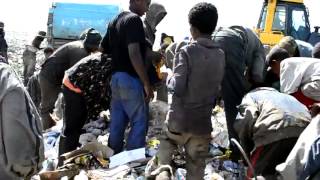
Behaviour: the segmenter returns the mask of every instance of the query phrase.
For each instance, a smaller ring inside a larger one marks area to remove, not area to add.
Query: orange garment
[[[73,85],[70,81],[67,75],[65,75],[63,79],[63,84],[70,89],[70,90],[75,92],[76,93],[82,93],[81,89]]]

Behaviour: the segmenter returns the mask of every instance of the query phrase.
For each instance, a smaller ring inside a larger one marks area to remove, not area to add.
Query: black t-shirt
[[[101,44],[104,50],[103,54],[111,54],[112,60],[112,68],[113,72],[126,72],[131,75],[137,77],[138,76],[131,63],[128,50],[128,45],[132,43],[140,43],[141,54],[143,59],[145,59],[145,35],[142,22],[139,16],[131,12],[122,12],[114,19],[109,23],[107,32],[102,41]]]

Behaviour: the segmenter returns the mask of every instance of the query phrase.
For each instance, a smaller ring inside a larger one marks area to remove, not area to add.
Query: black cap
[[[37,35],[35,36],[37,37],[46,38],[46,32],[44,31],[39,31]]]
[[[92,28],[90,29],[89,29],[87,33],[86,32],[85,37],[83,41],[84,42],[84,46],[88,48],[98,48],[101,40],[102,40],[102,37],[100,33],[96,30]]]
[[[4,24],[1,20],[0,22],[0,28],[3,29],[4,28]]]

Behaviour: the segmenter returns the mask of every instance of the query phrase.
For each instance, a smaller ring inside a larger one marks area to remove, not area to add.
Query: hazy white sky
[[[218,26],[241,25],[252,27],[256,26],[259,16],[263,0],[154,0],[162,4],[166,7],[168,14],[158,27],[158,35],[162,32],[176,36],[177,40],[189,35],[189,28],[187,20],[187,15],[190,8],[198,2],[205,1],[215,4],[219,13],[219,17]],[[0,8],[0,21],[5,22],[5,29],[8,31],[13,31],[30,32],[35,33],[39,30],[46,30],[48,10],[53,0],[1,0],[2,1]],[[312,28],[315,25],[320,25],[320,0],[305,0],[306,5],[309,9]],[[100,2],[102,3],[110,1],[120,2],[123,6],[127,6],[129,0],[60,0],[58,1],[75,2]]]

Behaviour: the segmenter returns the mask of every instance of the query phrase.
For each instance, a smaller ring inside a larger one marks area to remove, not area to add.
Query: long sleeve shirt
[[[214,108],[216,98],[220,90],[220,85],[223,78],[225,62],[224,52],[215,46],[212,40],[205,38],[198,38],[197,40],[179,50],[174,59],[176,64],[174,68],[173,75],[167,79],[167,87],[174,92],[173,93],[172,103],[169,112],[167,121],[170,129],[170,127],[176,131],[180,132],[198,134],[206,134],[210,133],[212,129],[211,124],[211,113],[213,106]]]

